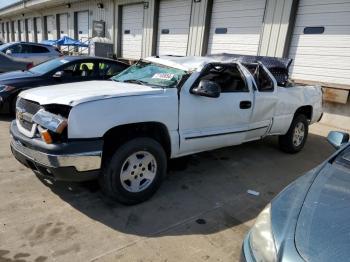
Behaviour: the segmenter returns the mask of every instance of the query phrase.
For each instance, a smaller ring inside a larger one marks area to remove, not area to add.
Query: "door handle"
[[[247,109],[251,108],[252,104],[252,102],[250,101],[241,101],[240,104],[240,109]]]

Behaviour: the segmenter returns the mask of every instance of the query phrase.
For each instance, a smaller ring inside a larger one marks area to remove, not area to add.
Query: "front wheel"
[[[304,146],[307,139],[308,133],[308,121],[305,115],[302,114],[295,116],[288,131],[285,135],[281,136],[279,136],[279,145],[281,150],[288,153],[296,153],[300,151],[301,151]]]
[[[153,139],[144,137],[146,138],[138,138],[128,141],[117,149],[110,159],[108,159],[100,177],[100,185],[105,193],[112,198],[124,204],[132,205],[142,202],[150,198],[158,189],[166,173],[167,159],[166,154],[163,148],[158,142]]]

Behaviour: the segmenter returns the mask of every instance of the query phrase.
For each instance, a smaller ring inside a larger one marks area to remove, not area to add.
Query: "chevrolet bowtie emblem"
[[[24,118],[24,116],[25,110],[20,108],[21,109],[17,109],[16,113],[16,117],[19,121],[23,122]]]

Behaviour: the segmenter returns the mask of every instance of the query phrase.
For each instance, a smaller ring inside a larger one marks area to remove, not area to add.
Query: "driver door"
[[[210,64],[205,67],[197,79],[192,81],[188,80],[181,90],[180,97],[179,113],[180,153],[182,155],[239,144],[245,141],[247,132],[249,125],[253,107],[253,97],[252,88],[245,79],[239,64]],[[207,97],[191,93],[194,88],[199,84],[200,80],[209,80],[217,83],[221,88],[220,96],[216,98]]]

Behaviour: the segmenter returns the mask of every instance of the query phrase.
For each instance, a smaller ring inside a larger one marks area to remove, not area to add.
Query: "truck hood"
[[[85,102],[114,97],[131,96],[158,94],[164,92],[164,88],[158,88],[129,83],[116,82],[110,81],[84,81],[86,82],[81,82],[41,87],[22,92],[19,96],[25,99],[37,102],[42,105],[49,104],[59,104],[73,106]]]
[[[350,228],[349,224],[350,218],[350,212],[349,208],[350,198],[350,176],[349,169],[337,164],[327,164],[316,178],[307,195],[298,219],[295,235],[295,243],[298,251],[305,261],[348,261],[350,256],[350,250],[348,246],[350,238]]]

